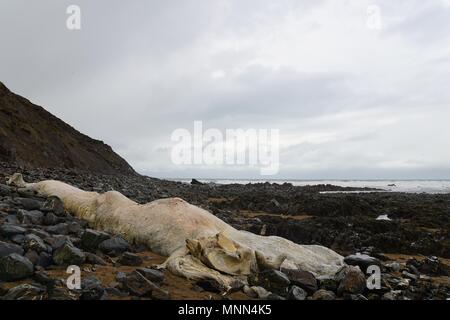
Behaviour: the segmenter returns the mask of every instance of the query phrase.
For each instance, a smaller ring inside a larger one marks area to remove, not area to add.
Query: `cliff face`
[[[127,162],[112,150],[112,148],[101,141],[95,140],[79,132],[41,107],[20,96],[13,93],[0,82],[0,161],[15,163],[25,166],[36,167],[57,167],[81,169],[104,174],[135,174],[135,172]]]

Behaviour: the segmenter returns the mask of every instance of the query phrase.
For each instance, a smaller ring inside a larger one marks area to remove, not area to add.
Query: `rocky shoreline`
[[[354,189],[325,185],[306,187],[295,187],[289,184],[216,185],[195,183],[189,184],[162,180],[133,175],[96,175],[78,170],[58,169],[26,169],[3,163],[0,166],[0,299],[225,299],[351,299],[356,300],[377,299],[448,299],[450,291],[450,239],[450,195],[409,194],[395,193],[322,194],[321,191],[349,191]],[[319,244],[329,247],[345,256],[348,266],[336,274],[333,279],[317,279],[306,271],[279,270],[265,271],[250,278],[248,286],[239,291],[222,295],[212,283],[195,283],[155,269],[165,259],[149,252],[147,248],[128,243],[120,237],[89,229],[87,223],[72,217],[65,212],[59,200],[54,198],[44,199],[28,192],[5,185],[6,177],[15,172],[22,172],[28,182],[55,178],[85,190],[101,192],[115,190],[140,203],[146,203],[156,199],[177,196],[208,210],[233,226],[260,234],[281,236],[302,244]],[[68,265],[81,265],[82,281],[81,290],[68,290],[65,281],[69,275],[65,272]],[[378,265],[381,271],[381,288],[369,290],[365,284],[369,275],[364,273],[369,265]],[[391,220],[376,220],[381,215],[387,215]]]

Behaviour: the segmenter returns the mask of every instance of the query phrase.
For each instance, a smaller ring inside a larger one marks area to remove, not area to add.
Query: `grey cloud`
[[[445,119],[449,117],[450,94],[447,87],[450,80],[449,52],[450,6],[444,6],[442,1],[375,1],[381,8],[387,27],[376,34],[364,29],[365,4],[355,0],[346,2],[334,16],[332,8],[337,2],[327,1],[269,0],[227,1],[175,0],[168,2],[158,1],[78,0],[82,13],[82,31],[72,33],[65,28],[66,8],[72,0],[4,0],[0,6],[0,32],[1,44],[0,79],[12,90],[39,104],[83,132],[108,143],[140,171],[151,175],[174,177],[258,177],[258,170],[243,168],[178,167],[170,163],[171,132],[178,127],[192,129],[194,120],[203,120],[206,127],[229,128],[279,128],[282,135],[281,170],[279,176],[284,178],[371,177],[433,177],[450,178],[450,174],[444,163],[450,161],[447,145],[450,137]],[[302,142],[305,137],[330,137],[330,141],[310,140]],[[273,31],[277,35],[273,44],[265,33]],[[343,28],[347,20],[362,28]],[[217,71],[224,74],[222,78],[212,76]],[[322,16],[320,12],[332,12]]]

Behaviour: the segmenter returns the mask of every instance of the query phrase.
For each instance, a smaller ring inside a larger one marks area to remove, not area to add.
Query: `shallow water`
[[[209,180],[205,179],[200,182],[211,182],[221,184],[229,184],[236,183],[240,184],[255,183],[261,183],[268,182],[281,184],[286,182],[291,183],[295,186],[302,186],[324,184],[329,184],[344,187],[349,187],[362,188],[364,187],[382,189],[386,191],[395,192],[422,193],[450,193],[450,180],[233,180],[219,179]],[[187,179],[180,179],[176,181],[187,182],[191,181]]]

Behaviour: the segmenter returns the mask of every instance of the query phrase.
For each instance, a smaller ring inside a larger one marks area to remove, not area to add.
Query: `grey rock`
[[[23,284],[9,289],[7,293],[0,299],[5,300],[42,300],[45,293],[45,288],[41,286],[29,284]]]
[[[401,266],[400,263],[396,262],[392,262],[390,263],[386,263],[385,266],[386,267],[390,270],[396,272],[400,271],[401,270]]]
[[[164,273],[158,270],[149,268],[138,268],[135,270],[144,276],[144,277],[153,282],[158,284],[163,282],[165,278],[164,275]]]
[[[86,229],[81,238],[81,244],[83,248],[88,249],[97,249],[100,244],[101,243],[106,240],[110,239],[111,237],[108,233],[100,231],[98,231],[90,229]]]
[[[130,249],[130,246],[126,240],[119,236],[117,236],[110,239],[104,241],[100,243],[99,248],[102,252],[111,256],[116,256]]]
[[[29,230],[29,233],[36,235],[42,239],[44,239],[50,236],[50,234],[43,230],[41,229],[33,228]]]
[[[26,253],[24,256],[31,261],[33,265],[37,265],[36,264],[39,258],[39,254],[35,251],[31,250],[27,252]]]
[[[52,226],[57,224],[59,220],[57,216],[53,213],[51,212],[47,212],[44,217],[43,222],[44,225],[48,226]]]
[[[17,254],[13,253],[7,256],[0,257],[0,280],[8,281],[12,281],[19,280],[29,277],[33,275],[34,269],[33,265],[29,259]]]
[[[35,265],[46,269],[47,268],[51,265],[53,261],[52,257],[49,253],[45,252],[41,252],[35,264]]]
[[[89,277],[83,279],[81,285],[82,293],[80,297],[80,300],[101,300],[105,298],[106,293],[100,281],[97,277],[93,276],[89,276]]]
[[[58,265],[66,266],[71,265],[79,265],[79,266],[83,264],[85,260],[85,254],[79,249],[75,247],[70,243],[65,243],[65,244],[54,252],[53,257],[54,262]]]
[[[253,286],[261,286],[270,291],[277,294],[282,295],[287,294],[290,283],[289,278],[285,274],[280,271],[276,270],[268,270],[255,274],[249,275],[249,283]]]
[[[136,271],[129,274],[123,279],[122,284],[124,289],[129,292],[133,295],[140,296],[150,296],[153,290],[156,285],[151,283],[150,281],[148,282],[142,279],[142,277],[143,276],[139,275]]]
[[[42,239],[38,236],[34,234],[29,234],[24,237],[23,244],[23,248],[26,250],[32,250],[37,252],[38,253],[45,251],[47,251],[47,247]]]
[[[125,252],[118,260],[119,263],[126,266],[138,266],[142,264],[143,262],[142,258],[141,258],[136,254],[128,252]]]
[[[17,215],[19,220],[22,224],[39,225],[41,225],[43,221],[44,214],[40,211],[36,210],[31,211],[23,210],[19,210]]]
[[[305,290],[310,294],[314,293],[318,288],[317,281],[314,275],[310,272],[298,269],[284,269],[284,267],[281,271],[288,277],[292,284],[293,284]]]
[[[335,275],[335,279],[339,284],[337,292],[339,296],[345,293],[352,294],[359,294],[363,292],[366,287],[366,279],[359,267],[355,266],[345,266],[339,270]]]
[[[62,201],[57,197],[56,196],[52,196],[48,198],[47,199],[43,205],[42,204],[41,210],[45,212],[53,212],[56,216],[61,216],[65,215],[64,205]]]
[[[23,234],[19,234],[11,237],[11,241],[17,244],[21,245],[23,241],[24,237],[24,235]]]
[[[83,234],[84,230],[82,226],[79,223],[75,222],[70,222],[68,225],[68,229],[69,233],[77,236],[81,236]]]
[[[0,196],[6,196],[13,192],[12,191],[11,187],[7,186],[9,185],[0,184]]]
[[[135,271],[126,276],[122,283],[124,289],[134,295],[139,296],[150,296],[154,299],[163,300],[170,299],[170,296],[168,292],[160,288],[154,283],[143,276],[139,272]]]
[[[88,252],[85,253],[86,257],[85,263],[96,265],[105,265],[107,264],[106,261],[99,256],[95,254]]]
[[[0,241],[0,257],[2,257],[7,256],[13,253],[20,254],[18,255],[23,255],[24,251],[21,246],[13,244]]]
[[[58,249],[67,243],[68,243],[72,244],[72,240],[71,242],[70,237],[63,235],[54,235],[56,236],[46,238],[45,241],[50,244],[51,247],[53,251],[57,250]]]
[[[37,195],[36,194],[33,190],[32,190],[25,188],[17,188],[17,192],[19,196],[27,198],[31,198]]]
[[[26,198],[16,198],[15,200],[26,210],[39,210],[41,207],[43,203],[40,201],[32,199]]]
[[[9,214],[11,215],[7,215],[4,221],[4,223],[16,225],[21,223],[20,222],[17,216],[18,215]]]
[[[292,285],[287,295],[287,298],[290,300],[305,300],[307,296],[308,295],[306,291],[299,287],[295,285]]]
[[[59,223],[59,224],[52,226],[50,226],[46,227],[46,231],[53,234],[64,235],[68,235],[69,233],[69,225],[66,223]]]
[[[373,265],[380,266],[381,266],[381,262],[378,259],[365,254],[353,254],[355,255],[350,255],[344,258],[344,262],[349,265],[355,266],[359,266],[361,270],[365,273],[366,272],[368,267]]]
[[[4,237],[9,238],[16,235],[20,234],[24,234],[27,230],[25,228],[12,224],[4,224],[0,226],[0,235],[2,235]]]
[[[56,282],[56,280],[50,277],[49,276],[46,272],[40,271],[36,271],[33,277],[33,278],[36,282],[50,288],[55,286]]]

